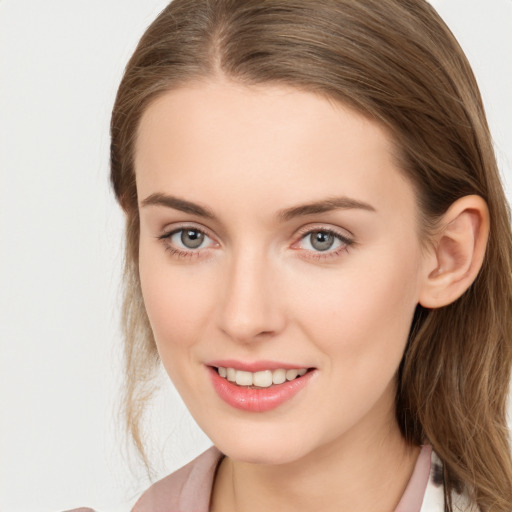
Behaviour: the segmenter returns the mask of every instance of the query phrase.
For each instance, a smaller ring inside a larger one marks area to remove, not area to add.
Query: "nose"
[[[269,261],[263,257],[246,252],[234,257],[227,272],[219,305],[219,328],[232,339],[239,342],[248,343],[274,337],[283,330],[286,322],[284,309],[281,301],[282,297],[278,290],[277,270],[273,268]]]

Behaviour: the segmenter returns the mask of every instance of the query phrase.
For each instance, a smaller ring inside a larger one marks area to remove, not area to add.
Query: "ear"
[[[489,233],[489,212],[486,202],[478,195],[465,196],[454,202],[441,219],[439,229],[433,239],[431,248],[425,258],[424,276],[420,288],[419,303],[426,308],[437,308],[450,304],[460,297],[471,285],[476,278],[483,262]]]

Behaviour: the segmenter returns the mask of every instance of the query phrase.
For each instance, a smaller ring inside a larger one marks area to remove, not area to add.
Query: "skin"
[[[198,424],[226,456],[217,472],[211,510],[327,510],[390,511],[397,505],[409,479],[420,448],[406,445],[394,417],[395,375],[403,354],[415,307],[426,293],[437,264],[432,252],[423,249],[419,233],[419,215],[413,188],[395,163],[391,138],[382,127],[346,107],[309,93],[283,86],[246,87],[222,79],[194,84],[165,93],[150,105],[141,119],[136,146],[135,163],[140,213],[140,273],[143,296],[162,363]],[[248,361],[272,360],[315,369],[315,376],[300,393],[274,410],[258,413],[233,409],[219,398],[212,386],[205,363],[217,359]],[[366,205],[282,218],[281,211],[334,197],[345,197]],[[160,204],[147,204],[153,194],[170,195],[208,210],[214,218]],[[309,232],[331,230],[352,243],[336,240],[332,249],[321,252],[312,247]],[[182,228],[202,230],[207,235],[199,249],[187,249],[176,232]]]

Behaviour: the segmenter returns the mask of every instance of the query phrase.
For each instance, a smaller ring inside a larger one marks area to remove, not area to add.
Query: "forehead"
[[[373,145],[391,151],[393,141],[385,128],[345,105],[321,95],[308,92],[286,85],[265,84],[248,86],[225,80],[194,82],[182,87],[165,92],[150,104],[144,112],[139,125],[136,149],[149,143],[146,136],[153,140],[157,130],[162,136],[171,135],[181,137],[210,139],[213,145],[229,136],[237,135],[246,137],[245,144],[275,146],[276,136],[299,142],[305,138],[312,142],[321,137],[326,145],[334,140],[340,148],[349,145],[361,136],[365,138],[367,146]],[[215,132],[220,127],[230,130],[226,132]],[[319,137],[314,137],[315,132],[319,133]]]
[[[185,193],[190,200],[202,200],[205,193],[211,200],[232,201],[234,196],[247,198],[247,204],[273,198],[278,202],[294,204],[335,194],[350,195],[367,201],[371,199],[379,205],[384,192],[412,194],[412,189],[399,170],[395,161],[393,140],[383,127],[344,105],[307,92],[285,86],[244,86],[228,82],[206,82],[168,91],[153,102],[146,110],[140,122],[135,152],[135,166],[139,198],[158,192]]]

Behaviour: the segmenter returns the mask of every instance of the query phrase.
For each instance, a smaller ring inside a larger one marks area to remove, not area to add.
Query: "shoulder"
[[[178,510],[182,512],[198,512],[208,510],[213,482],[216,469],[223,456],[217,448],[211,447],[185,466],[157,482],[144,492],[135,505],[131,512],[174,512]]]

